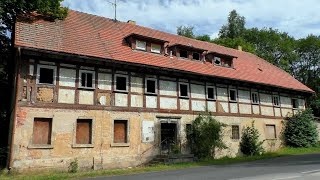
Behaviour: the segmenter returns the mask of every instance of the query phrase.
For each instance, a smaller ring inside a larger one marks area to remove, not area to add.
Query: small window
[[[141,50],[147,51],[146,50],[146,42],[144,41],[136,40],[136,49]]]
[[[90,119],[79,119],[77,120],[76,133],[76,144],[92,144],[92,120]]]
[[[277,96],[273,96],[272,101],[274,106],[280,106],[279,97]]]
[[[232,60],[230,60],[226,59],[228,60],[224,60],[224,66],[227,67],[232,67]]]
[[[157,53],[161,53],[161,45],[157,44],[151,44],[151,52]]]
[[[128,131],[127,122],[129,121],[125,120],[114,120],[114,141],[112,142],[117,143],[128,143]]]
[[[200,60],[200,54],[195,52],[193,52],[193,59],[196,60]]]
[[[298,99],[292,99],[292,107],[295,109],[299,108],[299,106]]]
[[[236,90],[232,89],[230,89],[229,92],[229,100],[232,101],[237,101],[237,95]]]
[[[94,86],[94,72],[90,71],[88,71],[80,70],[80,74],[81,76],[80,83],[81,81],[80,87],[91,88],[95,87]]]
[[[52,125],[52,118],[36,118],[34,119],[33,132],[33,138],[32,143],[35,145],[50,145],[51,143]]]
[[[266,125],[266,139],[276,139],[276,130],[275,125]]]
[[[239,140],[240,138],[240,132],[239,125],[232,125],[232,134],[231,139],[235,140]]]
[[[43,65],[39,65],[38,72],[39,77],[38,82],[40,84],[49,84],[53,85],[55,81],[54,78],[55,78],[55,74],[56,68],[52,66]]]
[[[188,51],[184,50],[180,50],[180,57],[184,58],[188,58]]]
[[[127,91],[127,77],[125,76],[116,75],[116,83],[115,81],[116,86],[115,90],[122,91]]]
[[[219,65],[220,67],[221,63],[221,58],[217,57],[214,57],[213,63],[216,65]]]
[[[251,95],[252,104],[259,104],[259,102],[258,93],[256,92],[252,92]]]
[[[209,99],[214,100],[215,98],[215,88],[213,87],[207,87],[207,99]]]
[[[150,93],[155,94],[156,92],[156,87],[157,87],[156,83],[156,79],[146,79],[146,93]]]
[[[188,89],[189,85],[184,83],[180,83],[179,86],[180,93],[180,97],[189,97]]]

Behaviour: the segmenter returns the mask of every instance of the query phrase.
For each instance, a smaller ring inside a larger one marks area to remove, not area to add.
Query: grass
[[[21,180],[19,179],[28,180],[52,180],[71,179],[75,179],[88,177],[107,176],[126,175],[142,173],[147,172],[161,171],[182,169],[194,167],[204,166],[211,165],[224,165],[245,162],[267,159],[284,156],[314,153],[320,153],[320,146],[315,147],[307,148],[283,148],[275,152],[266,153],[258,156],[242,157],[236,157],[234,158],[226,157],[219,159],[209,159],[203,160],[196,162],[184,163],[172,164],[170,165],[160,164],[152,166],[147,166],[131,168],[107,170],[91,171],[73,173],[61,172],[53,172],[55,171],[47,172],[43,172],[39,173],[31,172],[23,174],[17,174],[9,175],[4,171],[0,172],[0,179],[7,180],[12,179]]]

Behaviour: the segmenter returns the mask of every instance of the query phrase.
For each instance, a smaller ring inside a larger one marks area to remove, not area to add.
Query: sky
[[[134,20],[139,25],[148,27],[175,34],[177,27],[181,25],[188,26],[193,26],[195,34],[199,35],[208,34],[212,38],[216,38],[222,25],[227,23],[228,13],[234,9],[242,16],[246,17],[246,28],[256,27],[261,28],[270,27],[287,33],[297,39],[305,37],[310,34],[320,35],[320,0],[117,0],[117,19],[124,22],[130,20]],[[114,18],[114,6],[109,2],[114,2],[114,0],[64,0],[63,5],[71,9],[109,18]]]

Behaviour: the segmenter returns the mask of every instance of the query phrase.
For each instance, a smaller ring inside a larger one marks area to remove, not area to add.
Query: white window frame
[[[207,100],[216,100],[216,90],[215,86],[206,86],[206,96]],[[213,98],[209,98],[208,90],[209,88],[213,88]]]
[[[147,45],[146,41],[136,40],[136,49],[146,51]],[[138,44],[139,41],[140,43],[144,44],[144,49],[143,47],[139,47]]]
[[[272,103],[274,107],[280,107],[281,105],[280,101],[280,97],[277,95],[273,95],[272,98]],[[274,98],[277,98],[278,100],[278,104],[275,104]]]
[[[81,70],[83,69],[79,70],[79,87],[81,88],[94,89],[95,87],[95,71],[85,70]],[[92,87],[82,86],[82,73],[91,73],[92,75]]]
[[[161,45],[159,44],[151,43],[151,52],[160,54],[161,52]],[[156,45],[160,47],[159,50],[157,50],[153,49],[153,46]]]
[[[128,75],[116,74],[115,73],[114,80],[114,91],[119,92],[128,92]],[[126,90],[119,90],[115,89],[117,88],[117,82],[116,84],[117,80],[117,77],[122,77],[126,78]]]
[[[189,91],[190,87],[189,89],[189,83],[181,82],[178,83],[179,87],[179,97],[182,98],[189,98],[190,96],[190,89]],[[181,91],[180,87],[181,83],[183,85],[187,85],[187,91],[188,95],[186,96],[181,96]]]
[[[216,55],[213,59],[213,63],[212,61],[213,65],[222,66],[222,62],[220,57],[216,57]],[[218,60],[219,60],[220,64],[216,64],[215,61]]]
[[[56,85],[56,75],[57,67],[55,66],[50,65],[46,65],[38,64],[37,67],[37,77],[36,82],[37,84],[50,85]],[[40,70],[41,68],[52,69],[53,71],[53,82],[52,84],[48,83],[40,83]]]
[[[237,89],[229,89],[228,95],[229,97],[229,102],[237,102],[238,100],[238,96],[237,98],[238,94]],[[234,91],[235,91],[235,100],[231,100],[231,93],[229,92]]]
[[[197,61],[201,61],[201,57],[200,53],[196,52],[192,52],[192,59]],[[199,55],[199,59],[195,59],[193,58],[193,54],[198,54]]]
[[[158,93],[157,84],[157,79],[155,78],[145,78],[145,94],[157,94]],[[150,92],[147,92],[147,81],[150,81],[148,80],[156,82],[155,83],[155,92],[154,93]]]
[[[299,99],[295,98],[291,98],[291,102],[293,110],[294,109],[299,109]],[[294,107],[293,104],[293,100],[295,100],[297,104],[297,107]]]
[[[251,92],[251,103],[254,104],[260,104],[260,102],[259,93],[257,92]],[[257,102],[254,102],[253,95],[254,94],[256,94],[257,98]]]

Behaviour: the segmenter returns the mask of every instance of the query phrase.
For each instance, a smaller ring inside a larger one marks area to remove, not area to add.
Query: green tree
[[[241,37],[243,34],[245,30],[245,18],[237,13],[236,10],[232,10],[229,14],[227,24],[222,26],[219,32],[219,38],[232,38],[230,39]]]
[[[190,38],[195,38],[195,36],[193,32],[194,27],[192,26],[178,26],[177,29],[177,34],[181,36],[184,36]]]
[[[211,39],[209,35],[205,34],[206,35],[200,35],[196,36],[196,39],[202,41],[211,42]]]
[[[264,141],[259,141],[260,134],[259,133],[258,129],[255,128],[254,123],[253,121],[252,124],[253,125],[247,127],[243,129],[241,138],[240,147],[241,152],[245,155],[250,155],[250,156],[254,155],[258,155],[262,153],[263,153],[264,150],[262,146],[263,142]]]
[[[254,45],[246,41],[241,37],[237,37],[239,38],[218,38],[212,41],[215,43],[226,47],[232,48],[237,50],[238,46],[241,46],[243,51],[254,53],[255,53],[255,49]]]

